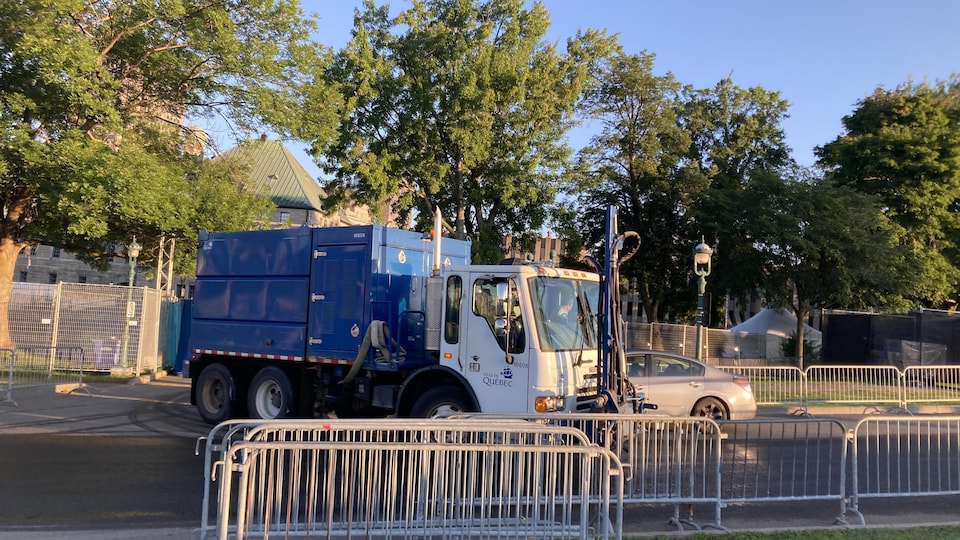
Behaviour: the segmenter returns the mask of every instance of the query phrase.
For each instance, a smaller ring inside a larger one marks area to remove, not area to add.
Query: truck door
[[[529,355],[515,283],[510,283],[510,315],[507,319],[509,334],[497,330],[497,317],[504,318],[504,302],[498,302],[496,284],[507,282],[507,278],[479,276],[464,284],[461,305],[461,340],[459,346],[459,358],[463,366],[462,373],[471,384],[480,402],[481,412],[515,412],[532,410],[532,405],[528,403],[528,392],[530,385],[530,370]],[[508,335],[510,343],[506,343]]]
[[[370,269],[370,253],[368,244],[322,245],[316,247],[310,286],[311,300],[309,304],[308,355],[315,356],[353,359],[366,332],[364,321],[369,320],[366,311],[370,309],[370,302],[368,297]]]

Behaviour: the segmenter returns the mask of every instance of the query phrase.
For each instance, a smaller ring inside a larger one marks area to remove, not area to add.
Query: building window
[[[55,273],[49,273],[48,278],[48,283],[52,284],[56,284],[57,282],[57,274]]]
[[[52,257],[55,258],[59,258],[60,256],[60,252],[61,252],[60,248],[55,247],[53,248]]]
[[[82,274],[80,274],[78,278],[78,282],[82,284],[85,283],[87,283],[87,276]]]
[[[30,247],[30,254],[31,256],[35,256],[36,255],[37,247],[34,245]]]
[[[26,282],[28,278],[28,272],[26,271],[20,271],[19,276],[19,281],[22,282]]]
[[[283,223],[288,222],[290,219],[290,212],[282,211],[280,213],[280,222]]]

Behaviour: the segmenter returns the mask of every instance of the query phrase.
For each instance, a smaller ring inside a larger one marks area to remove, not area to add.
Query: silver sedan
[[[721,420],[742,420],[754,418],[758,409],[748,378],[731,374],[691,358],[661,351],[632,350],[626,353],[629,380],[640,390],[645,393],[646,401],[657,406],[656,414],[672,416],[701,416]]]

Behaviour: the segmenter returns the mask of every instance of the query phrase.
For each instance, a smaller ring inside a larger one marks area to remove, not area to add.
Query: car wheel
[[[237,401],[237,387],[234,377],[227,367],[219,363],[215,363],[206,367],[198,377],[196,389],[196,399],[198,412],[202,419],[209,424],[216,425],[233,417],[236,409]]]
[[[712,397],[708,397],[700,400],[695,404],[692,412],[692,416],[711,418],[716,421],[726,420],[729,419],[729,413],[724,403],[719,399]]]
[[[278,419],[287,418],[292,415],[295,400],[293,390],[288,376],[279,368],[271,366],[260,370],[251,383],[248,398],[248,412],[253,418],[268,419]]]

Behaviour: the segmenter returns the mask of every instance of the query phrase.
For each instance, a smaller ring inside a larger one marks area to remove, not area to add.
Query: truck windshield
[[[540,277],[529,280],[539,338],[539,343],[542,350],[577,350],[597,347],[597,329],[596,310],[599,292],[599,284],[594,282],[563,278],[544,278]]]

